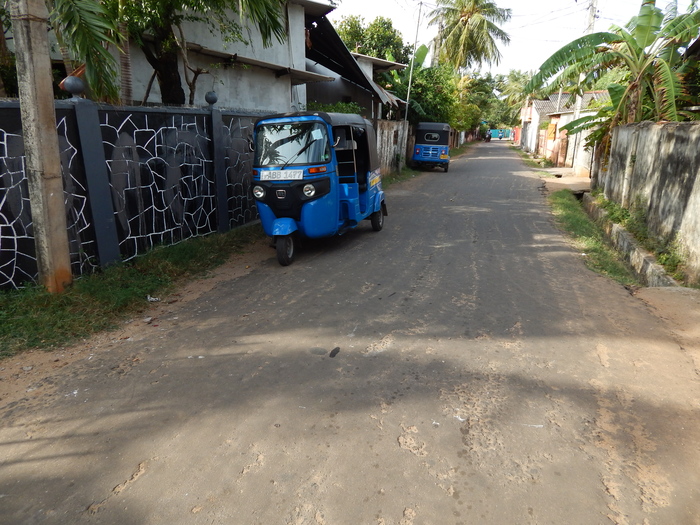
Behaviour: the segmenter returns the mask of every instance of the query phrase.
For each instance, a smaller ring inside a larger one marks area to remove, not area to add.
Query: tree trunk
[[[200,68],[192,68],[189,63],[188,55],[184,33],[181,23],[177,25],[180,37],[177,41],[178,46],[182,55],[184,70],[185,83],[186,83],[189,89],[189,94],[188,105],[194,105],[195,92],[197,79],[202,74],[208,74],[207,70]],[[192,72],[192,77],[191,79],[188,72]]]
[[[4,31],[2,27],[0,27],[0,66],[4,69],[10,66],[12,63],[9,50],[8,50],[5,36]],[[7,95],[2,77],[0,75],[0,97],[6,97]]]
[[[120,72],[121,90],[120,97],[123,104],[129,105],[133,103],[132,76],[131,64],[130,45],[127,24],[124,22],[119,22],[119,31],[121,38],[121,43],[122,49],[119,54],[120,68]]]
[[[154,41],[150,43],[144,42],[142,49],[148,61],[154,69],[161,93],[161,102],[166,105],[184,105],[186,97],[178,67],[179,59],[178,49],[171,26],[155,28],[154,33]]]

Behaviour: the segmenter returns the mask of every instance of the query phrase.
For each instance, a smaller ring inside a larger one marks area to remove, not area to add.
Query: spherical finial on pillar
[[[210,91],[205,94],[205,101],[211,106],[212,106],[217,102],[218,98],[218,97],[215,91]]]
[[[79,98],[85,90],[85,85],[83,81],[79,77],[73,76],[69,76],[63,81],[62,85],[63,89],[69,92],[75,98]]]

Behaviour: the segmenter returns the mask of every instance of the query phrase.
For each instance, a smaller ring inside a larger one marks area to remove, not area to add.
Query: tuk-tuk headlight
[[[314,196],[316,192],[316,190],[313,184],[306,184],[303,188],[303,192],[306,197],[310,198]]]
[[[263,199],[265,195],[265,190],[263,187],[255,185],[253,189],[253,194],[255,198],[259,199]]]

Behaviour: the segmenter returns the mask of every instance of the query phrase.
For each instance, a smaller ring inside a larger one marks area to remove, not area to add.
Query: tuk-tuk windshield
[[[256,132],[255,156],[254,165],[258,167],[267,166],[277,166],[300,165],[326,163],[330,161],[331,155],[327,131],[325,124],[317,121],[303,121],[291,123],[265,123],[258,125]]]

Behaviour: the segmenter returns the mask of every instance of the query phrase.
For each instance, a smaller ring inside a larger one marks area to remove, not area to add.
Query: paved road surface
[[[553,224],[538,179],[503,142],[474,145],[467,155],[453,160],[449,173],[435,171],[391,187],[386,194],[389,211],[383,232],[373,233],[369,224],[341,238],[307,244],[291,267],[280,267],[271,248],[246,272],[218,279],[209,292],[193,300],[161,305],[150,325],[138,319],[119,332],[81,345],[71,365],[41,371],[43,379],[31,385],[22,399],[1,409],[0,523],[416,525],[423,524],[700,524],[700,389],[693,363],[644,304],[621,286],[589,272]]]

